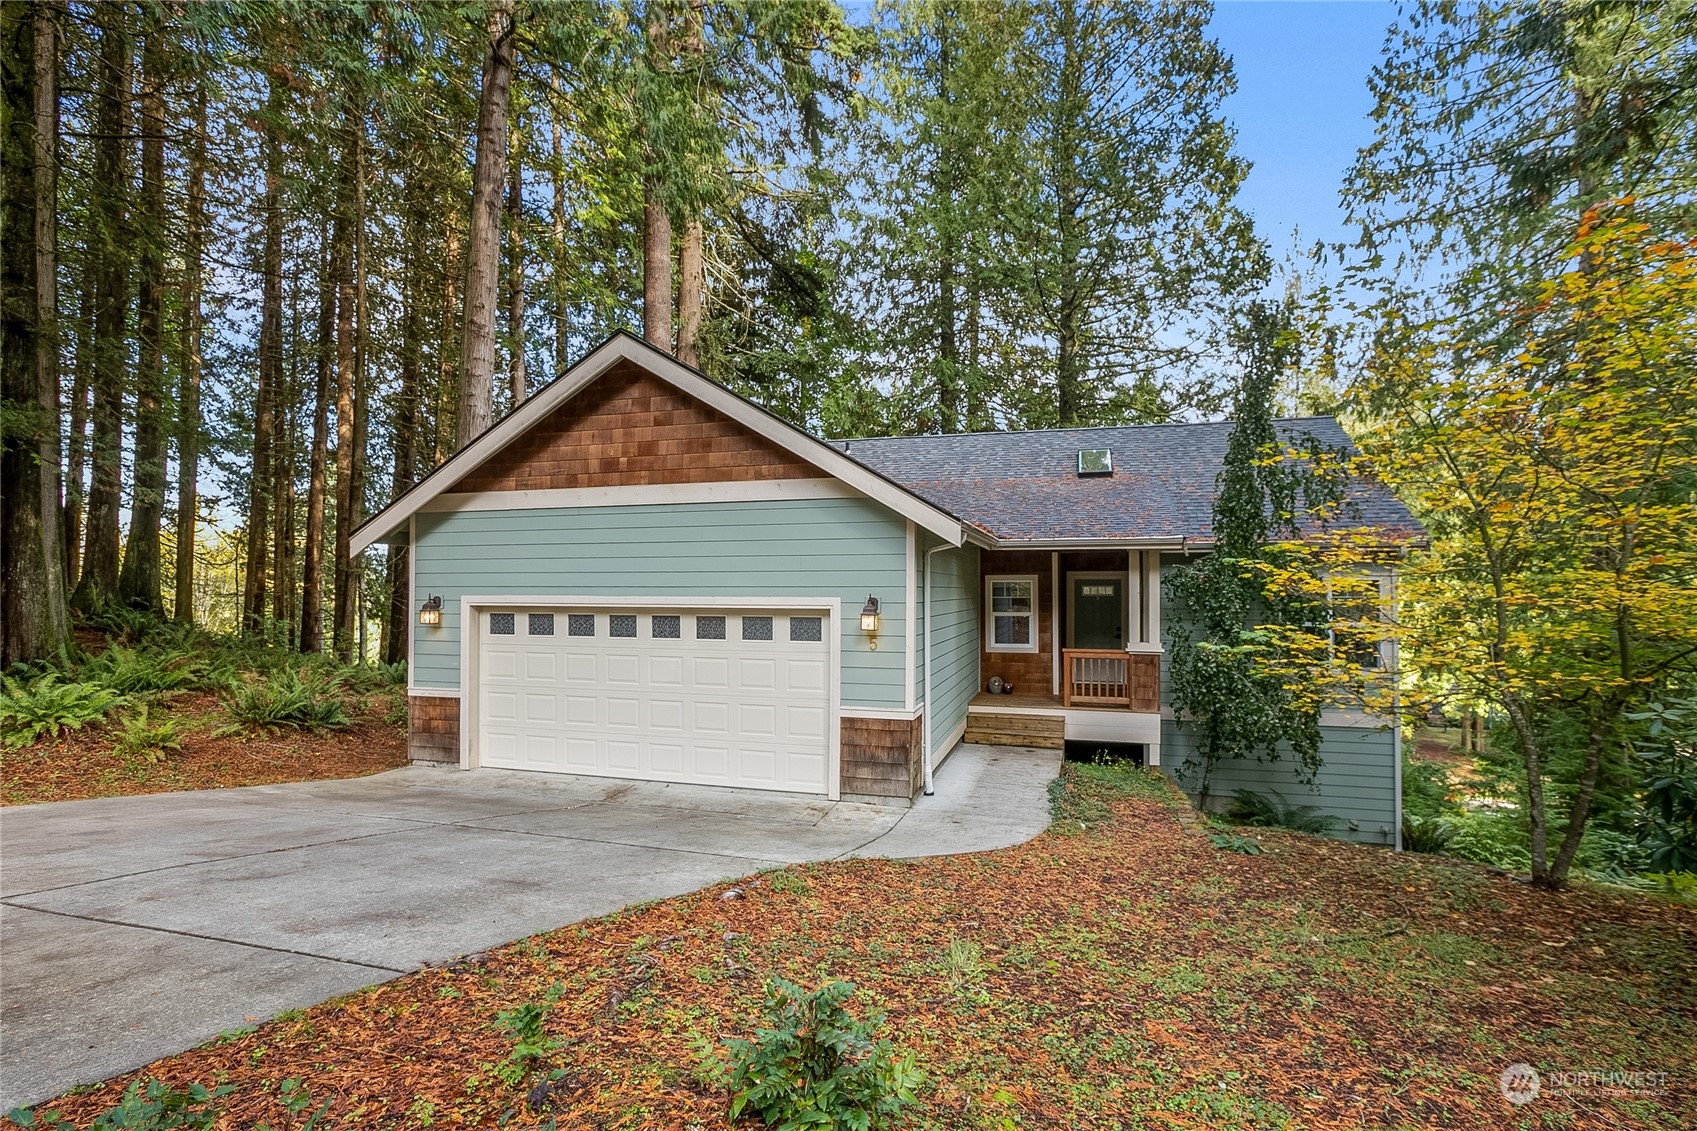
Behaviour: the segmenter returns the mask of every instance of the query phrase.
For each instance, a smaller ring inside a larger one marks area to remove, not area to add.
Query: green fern
[[[114,745],[114,752],[128,761],[137,761],[157,764],[165,761],[171,752],[180,751],[183,745],[183,724],[180,719],[169,718],[153,723],[149,718],[149,707],[144,703],[135,714],[126,719]]]
[[[355,664],[343,669],[343,680],[349,687],[363,691],[381,690],[406,684],[406,665],[403,660],[395,663]]]
[[[131,695],[174,691],[203,686],[207,665],[201,657],[191,652],[172,648],[147,649],[115,645],[106,652],[84,666],[79,673],[85,680],[101,683],[122,694]]]
[[[1321,834],[1329,832],[1341,823],[1337,818],[1326,816],[1313,806],[1287,804],[1276,792],[1270,797],[1245,789],[1239,789],[1235,794],[1228,816],[1239,823],[1257,827],[1276,827],[1304,833]]]
[[[64,732],[103,721],[112,710],[126,702],[128,697],[105,685],[88,682],[63,682],[56,674],[48,673],[27,684],[9,677],[0,676],[0,736],[6,749],[17,750],[43,739],[56,737]]]
[[[1445,817],[1422,817],[1412,814],[1405,813],[1402,820],[1402,845],[1405,850],[1421,853],[1443,853],[1458,833],[1456,825]]]
[[[337,675],[319,675],[297,669],[283,669],[268,677],[243,683],[224,695],[224,708],[234,722],[217,733],[222,735],[251,730],[275,731],[281,728],[332,729],[348,726],[351,722],[345,707],[342,682]]]

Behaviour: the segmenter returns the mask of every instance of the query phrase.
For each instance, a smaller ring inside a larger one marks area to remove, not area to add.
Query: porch
[[[1161,693],[1160,558],[1158,551],[1131,550],[997,551],[982,554],[983,614],[980,687],[968,707],[968,741],[1061,748],[1068,741],[1126,743],[1143,745],[1147,764],[1159,763]]]

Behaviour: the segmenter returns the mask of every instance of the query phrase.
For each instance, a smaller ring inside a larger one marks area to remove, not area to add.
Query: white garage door
[[[483,766],[816,793],[827,793],[830,625],[822,612],[665,609],[614,610],[610,609],[479,609],[479,753]]]

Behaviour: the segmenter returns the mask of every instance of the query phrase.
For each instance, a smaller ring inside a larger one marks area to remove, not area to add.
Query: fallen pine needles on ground
[[[1697,1123],[1696,917],[1688,906],[1592,889],[1548,895],[1467,864],[1359,847],[1275,829],[1256,829],[1259,855],[1217,850],[1161,780],[1140,772],[1068,765],[1055,795],[1057,825],[1031,843],[998,852],[910,862],[859,860],[796,868],[739,881],[743,899],[721,900],[726,885],[536,936],[446,967],[428,969],[209,1044],[51,1105],[83,1127],[139,1078],[226,1088],[219,1128],[290,1127],[280,1082],[295,1081],[328,1110],[321,1127],[554,1126],[561,1128],[726,1127],[729,1103],[710,1062],[758,1025],[770,978],[809,987],[852,981],[854,1016],[887,1015],[878,1035],[914,1058],[924,1080],[904,1125],[950,1128],[1079,1127],[1222,1128],[1685,1128]],[[1498,1091],[1502,1070],[1522,1060],[1544,1071],[1665,1071],[1659,1091],[1550,1093],[1517,1110]]]

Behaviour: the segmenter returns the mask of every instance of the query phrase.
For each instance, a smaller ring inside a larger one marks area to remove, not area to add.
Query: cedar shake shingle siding
[[[456,493],[814,478],[824,473],[628,361],[616,366],[453,486]]]
[[[408,705],[408,754],[414,761],[459,763],[460,700],[454,696],[409,696]]]

